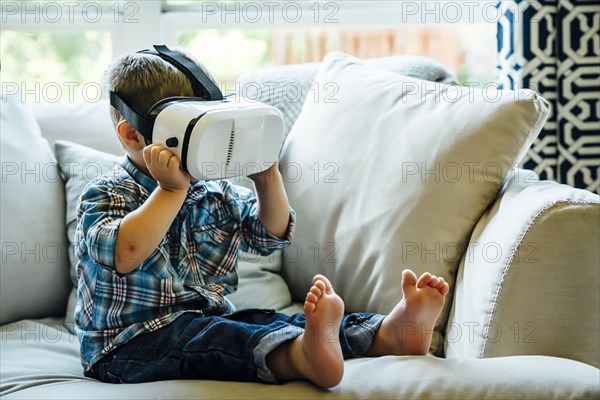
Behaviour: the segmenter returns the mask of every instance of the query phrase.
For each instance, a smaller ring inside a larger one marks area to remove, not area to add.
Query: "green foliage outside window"
[[[104,85],[104,71],[112,59],[111,35],[108,31],[58,32],[20,32],[3,30],[0,35],[0,77],[3,91],[13,90],[16,86],[22,92],[37,90],[38,98],[29,94],[26,100],[48,97],[52,100],[76,101],[81,99],[96,100],[107,95]],[[281,32],[265,30],[251,30],[231,29],[227,30],[207,29],[178,32],[177,39],[178,45],[184,47],[201,61],[211,72],[225,90],[232,89],[235,81],[244,73],[281,63],[287,46],[302,48],[302,41],[289,41],[282,47]],[[460,82],[478,82],[483,84],[493,81],[494,61],[493,35],[479,35],[486,40],[472,41],[478,35],[471,34],[460,36],[473,42],[468,45],[462,43],[467,62],[454,68]],[[84,92],[85,85],[93,86],[92,91]],[[295,62],[303,62],[301,54]]]
[[[103,75],[106,67],[112,58],[110,40],[110,34],[106,32],[88,31],[75,33],[29,32],[2,31],[0,38],[0,56],[1,66],[0,73],[3,90],[12,89],[16,84],[21,92],[37,90],[38,95],[50,97],[53,101],[58,87],[61,100],[76,100],[86,96],[81,90],[85,85],[99,87],[103,87]],[[31,101],[36,97],[31,93]]]

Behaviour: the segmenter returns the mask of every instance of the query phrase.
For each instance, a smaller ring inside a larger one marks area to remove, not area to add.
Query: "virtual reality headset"
[[[240,97],[224,96],[213,80],[193,61],[163,45],[154,45],[155,51],[143,50],[138,53],[155,55],[170,63],[185,74],[191,83],[195,97],[169,97],[161,100],[152,106],[148,113],[143,113],[133,108],[126,98],[116,92],[110,91],[110,104],[117,109],[130,124],[144,137],[147,144],[160,144],[167,148],[180,158],[182,169],[192,177],[199,180],[209,180],[230,178],[261,172],[269,168],[278,158],[283,138],[283,116],[277,108],[258,102],[251,102]]]

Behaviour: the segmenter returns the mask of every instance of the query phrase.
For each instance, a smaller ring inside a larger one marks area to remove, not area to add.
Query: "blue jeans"
[[[283,343],[299,336],[304,331],[305,317],[301,312],[290,317],[272,310],[246,309],[229,314],[209,316],[200,316],[194,313],[184,313],[171,324],[155,331],[139,335],[102,358],[85,375],[104,382],[117,383],[132,383],[176,379],[202,379],[269,382],[278,383],[264,360],[268,353]],[[343,318],[339,332],[332,331],[332,337],[325,337],[320,340],[339,340],[345,359],[359,357],[368,350],[383,319],[383,315],[367,313],[348,314]]]

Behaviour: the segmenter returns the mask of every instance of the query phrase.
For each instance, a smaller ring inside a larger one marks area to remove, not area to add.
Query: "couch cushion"
[[[65,183],[66,210],[64,223],[66,224],[69,243],[70,277],[73,286],[69,298],[66,315],[66,325],[71,332],[75,332],[74,313],[77,297],[77,285],[76,268],[77,260],[74,247],[76,224],[76,209],[78,200],[88,182],[109,171],[114,164],[120,162],[123,157],[98,151],[91,148],[67,141],[57,140],[54,144],[54,150],[61,175]]]
[[[108,100],[103,99],[98,101],[77,101],[73,102],[63,101],[54,103],[45,101],[27,103],[39,124],[42,134],[49,142],[51,147],[56,140],[66,140],[102,151],[117,155],[124,155],[124,150],[116,134],[110,117]],[[82,126],[86,127],[82,131]]]
[[[284,117],[284,138],[287,136],[299,114],[307,96],[317,96],[324,100],[336,94],[336,88],[329,82],[315,82],[314,79],[320,67],[320,63],[302,63],[275,67],[247,73],[236,82],[235,89],[237,94],[253,100],[263,102],[279,108]],[[444,66],[435,60],[420,56],[404,55],[370,59],[364,61],[375,67],[389,71],[425,80],[444,83],[456,83],[452,73]]]
[[[215,399],[395,399],[401,398],[454,399],[554,399],[561,398],[596,399],[600,396],[599,369],[576,361],[551,357],[527,356],[480,359],[443,359],[430,356],[417,356],[366,358],[350,360],[345,363],[345,375],[341,384],[329,390],[321,390],[306,382],[293,382],[282,385],[234,382],[191,380],[162,381],[139,384],[118,384],[102,383],[82,375],[76,337],[66,332],[58,320],[24,321],[3,326],[0,330],[0,395],[4,399]]]
[[[281,168],[290,202],[298,216],[293,245],[284,252],[283,273],[296,299],[303,298],[315,273],[325,273],[345,301],[347,310],[388,313],[401,298],[400,284],[402,270],[409,267],[419,274],[428,271],[445,278],[452,288],[460,258],[467,246],[469,235],[481,214],[497,193],[510,167],[520,160],[540,130],[547,116],[547,102],[528,90],[492,92],[424,81],[378,69],[350,56],[332,52],[323,62],[314,82],[330,82],[338,88],[331,100],[308,97],[282,151]],[[432,352],[442,354],[441,332],[445,326],[451,301],[447,300],[433,337]]]
[[[68,247],[64,219],[64,195],[60,176],[47,141],[41,137],[39,128],[31,112],[20,102],[19,95],[1,97],[0,117],[2,173],[2,182],[0,212],[1,228],[0,311],[0,323],[52,315],[64,315],[69,289],[68,272]]]
[[[74,143],[59,140],[54,143],[54,148],[58,164],[65,183],[65,189],[67,202],[65,220],[69,237],[70,275],[73,288],[69,297],[66,318],[66,327],[74,333],[74,312],[77,298],[76,259],[73,246],[75,238],[77,202],[84,188],[89,181],[109,171],[112,166],[122,160],[124,156],[117,156],[99,151]],[[253,307],[282,309],[291,305],[291,296],[286,284],[278,273],[281,267],[281,251],[266,257],[240,251],[239,274],[239,290],[228,297],[237,308]]]

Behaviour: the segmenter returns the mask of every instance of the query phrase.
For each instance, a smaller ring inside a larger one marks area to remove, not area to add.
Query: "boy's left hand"
[[[258,184],[270,183],[275,181],[276,174],[279,174],[278,167],[278,162],[276,161],[267,169],[261,172],[249,175],[248,177],[253,181]]]

